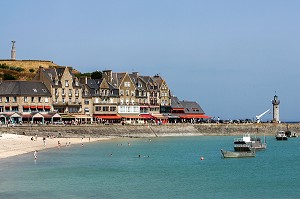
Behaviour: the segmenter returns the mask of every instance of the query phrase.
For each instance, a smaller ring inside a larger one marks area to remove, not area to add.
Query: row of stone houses
[[[130,74],[126,72],[122,73],[116,73],[110,70],[105,70],[101,79],[93,79],[86,77],[79,80],[73,73],[70,67],[57,67],[48,68],[40,67],[32,81],[2,81],[0,84],[0,118],[2,123],[7,122],[54,122],[59,120],[77,122],[131,122],[137,122],[138,123],[147,121],[166,122],[189,119],[202,118],[207,118],[198,103],[192,102],[179,101],[176,97],[171,96],[171,92],[165,80],[158,75],[154,76],[142,76],[135,72]]]

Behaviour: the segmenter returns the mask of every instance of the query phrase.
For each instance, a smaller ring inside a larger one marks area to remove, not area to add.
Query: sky
[[[49,1],[29,0],[2,0],[0,4],[1,9],[0,16],[0,59],[10,59],[11,41],[15,40],[16,51],[18,60],[50,60],[59,65],[66,66],[71,66],[83,73],[110,69],[116,72],[139,72],[140,75],[151,76],[158,74],[165,79],[173,94],[181,100],[194,101],[198,102],[207,115],[224,119],[251,119],[267,110],[272,108],[271,101],[276,93],[280,101],[280,121],[300,121],[300,11],[300,0],[251,0],[246,1],[236,0],[128,0],[53,0]],[[272,111],[262,117],[262,121],[272,120]]]

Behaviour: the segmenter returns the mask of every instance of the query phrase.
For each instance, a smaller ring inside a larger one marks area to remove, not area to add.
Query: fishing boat
[[[285,135],[285,131],[278,131],[275,137],[276,137],[276,140],[280,141],[284,140],[288,140],[288,138],[286,134]]]
[[[221,148],[221,152],[223,156],[223,158],[244,158],[255,157],[255,150],[247,151],[225,151],[222,149]]]
[[[223,158],[240,158],[255,157],[255,148],[252,147],[250,136],[246,135],[248,136],[243,136],[243,138],[235,138],[234,141],[234,151],[224,151],[222,148],[221,151]]]
[[[258,150],[262,150],[266,149],[267,146],[265,136],[264,138],[264,142],[262,142],[261,138],[252,136],[248,133],[245,133],[242,138],[235,138],[234,141],[234,147],[235,151],[245,151],[243,150],[249,151],[248,147],[250,147],[252,149]]]

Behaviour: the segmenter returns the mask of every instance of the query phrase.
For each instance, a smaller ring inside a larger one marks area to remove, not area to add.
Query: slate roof
[[[198,103],[194,101],[181,101],[181,105],[182,104],[184,108],[184,112],[186,113],[190,113],[205,114],[204,112]]]
[[[205,113],[198,103],[194,101],[180,101],[177,97],[173,96],[171,98],[171,107],[174,108],[184,108],[184,113],[190,113],[205,114]]]
[[[171,107],[174,108],[184,108],[180,101],[177,97],[173,96],[171,98]]]
[[[42,82],[36,81],[2,81],[0,84],[0,96],[44,96],[51,97],[51,94],[47,88]]]

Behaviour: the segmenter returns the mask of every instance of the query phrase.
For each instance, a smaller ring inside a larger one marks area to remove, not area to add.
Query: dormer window
[[[37,93],[37,89],[34,88],[33,90],[36,94]]]
[[[79,86],[79,85],[78,81],[75,81],[75,85],[78,86]]]
[[[47,92],[46,89],[42,89],[42,90],[45,94]]]

